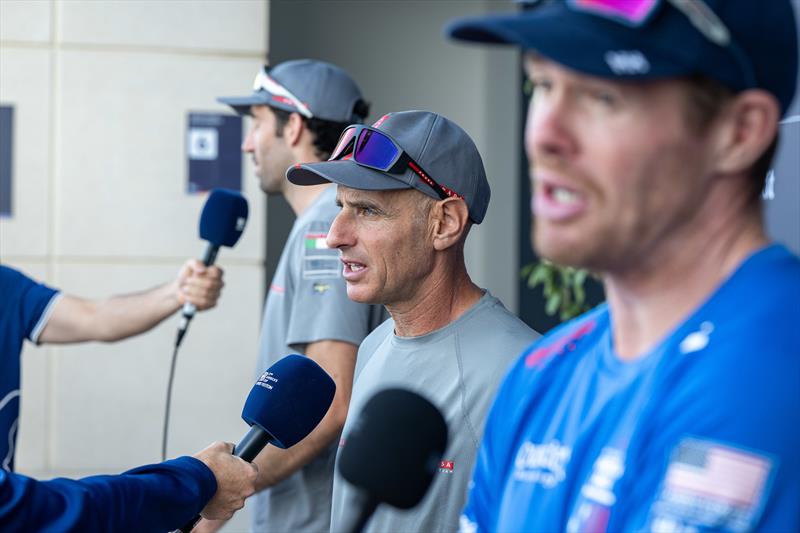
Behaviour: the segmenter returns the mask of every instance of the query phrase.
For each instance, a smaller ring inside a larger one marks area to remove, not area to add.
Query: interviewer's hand
[[[194,304],[198,310],[206,310],[216,305],[224,284],[222,280],[223,272],[219,267],[215,266],[206,267],[202,262],[196,259],[188,259],[179,271],[176,283],[178,301],[182,305],[187,302]]]
[[[228,519],[238,510],[242,508],[247,497],[255,493],[255,483],[257,476],[257,467],[239,458],[232,455],[234,446],[232,443],[216,442],[193,456],[205,464],[214,473],[217,483],[217,491],[200,513],[202,517],[213,520]]]
[[[203,518],[196,524],[191,533],[215,533],[221,529],[227,522],[226,520],[210,520]]]

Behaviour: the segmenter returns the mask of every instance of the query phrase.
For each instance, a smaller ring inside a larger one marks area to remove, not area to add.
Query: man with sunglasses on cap
[[[241,149],[252,156],[261,189],[268,194],[282,194],[297,216],[273,277],[265,305],[257,370],[258,374],[288,353],[299,352],[313,359],[332,376],[336,383],[336,394],[329,412],[317,428],[299,444],[287,450],[268,445],[254,461],[260,470],[256,488],[263,491],[256,496],[252,524],[253,531],[326,531],[328,527],[333,470],[337,443],[347,411],[358,344],[387,317],[382,307],[358,304],[348,299],[336,251],[326,246],[326,236],[337,211],[334,188],[326,185],[308,188],[289,183],[285,177],[286,168],[297,163],[322,161],[328,158],[344,128],[354,122],[362,122],[368,113],[368,107],[353,79],[342,69],[329,63],[307,59],[283,62],[272,68],[265,67],[257,73],[251,95],[218,99],[240,114],[252,116],[252,124]],[[206,523],[198,526],[207,531],[219,526]]]
[[[458,125],[433,112],[411,111],[387,114],[372,127],[352,126],[344,131],[330,162],[297,165],[286,172],[290,182],[311,187],[330,182],[337,183],[336,200],[342,207],[327,235],[328,246],[339,251],[348,296],[358,302],[385,305],[392,317],[366,338],[359,349],[357,367],[349,413],[358,413],[369,398],[380,389],[398,386],[419,392],[440,408],[449,424],[449,444],[427,497],[414,511],[399,511],[385,506],[378,509],[368,524],[369,531],[453,531],[457,525],[489,402],[511,359],[538,336],[504,307],[498,299],[472,282],[464,264],[464,244],[472,226],[482,222],[489,204],[490,190],[480,155],[471,139]],[[359,512],[358,493],[337,474],[334,481],[331,531],[345,531],[354,524]],[[343,434],[345,440],[354,417],[348,416]]]
[[[627,0],[569,0],[548,3],[524,12],[459,21],[448,29],[456,39],[517,44],[525,50],[525,68],[533,87],[525,137],[533,194],[533,244],[539,254],[556,262],[588,268],[602,275],[608,303],[553,331],[524,353],[503,383],[490,413],[461,526],[462,531],[800,531],[800,395],[800,330],[796,325],[800,295],[800,260],[781,245],[771,244],[765,233],[760,198],[775,147],[781,114],[786,114],[796,88],[798,46],[795,19],[789,0]]]

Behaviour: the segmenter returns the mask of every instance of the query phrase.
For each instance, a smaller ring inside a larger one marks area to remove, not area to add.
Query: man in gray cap
[[[336,250],[327,248],[326,239],[331,222],[338,212],[332,187],[325,185],[310,188],[293,185],[285,180],[286,168],[297,163],[320,161],[329,157],[343,128],[353,122],[361,122],[369,112],[357,85],[347,73],[335,65],[315,60],[295,60],[260,70],[256,76],[252,95],[218,99],[240,113],[252,116],[252,125],[242,149],[252,155],[262,190],[268,194],[283,194],[297,216],[271,283],[264,311],[258,363],[256,370],[258,374],[288,353],[299,352],[313,359],[332,376],[336,383],[336,394],[329,412],[320,424],[307,438],[286,451],[268,445],[255,461],[260,470],[256,488],[263,491],[256,496],[252,525],[253,531],[322,531],[328,529],[333,469],[336,447],[347,411],[358,345],[371,330],[384,320],[385,312],[381,307],[358,304],[348,299]]]
[[[549,334],[520,358],[502,385],[490,412],[461,531],[800,531],[800,382],[800,329],[797,324],[800,295],[800,259],[782,245],[771,243],[765,231],[760,197],[776,145],[781,115],[788,112],[797,85],[798,43],[795,17],[790,0],[568,0],[543,3],[529,11],[463,20],[450,27],[451,36],[468,40],[512,43],[526,49],[525,67],[533,89],[524,142],[530,161],[534,246],[544,258],[601,272],[608,302]]]
[[[349,297],[359,302],[385,305],[392,317],[367,337],[360,347],[349,413],[357,413],[377,390],[397,385],[423,394],[442,410],[449,425],[450,441],[429,493],[419,507],[409,512],[380,507],[367,526],[370,531],[455,531],[488,407],[497,385],[513,357],[538,336],[504,307],[499,300],[473,283],[465,267],[464,244],[473,224],[481,224],[489,203],[490,191],[481,158],[472,140],[459,126],[434,112],[410,111],[384,115],[373,127],[353,126],[344,131],[330,162],[298,165],[286,172],[290,182],[302,185],[338,183],[336,200],[342,207],[327,236],[328,246],[339,250]],[[334,481],[331,531],[343,531],[352,526],[358,515],[357,492],[337,474]],[[345,440],[354,417],[348,416],[343,435]]]

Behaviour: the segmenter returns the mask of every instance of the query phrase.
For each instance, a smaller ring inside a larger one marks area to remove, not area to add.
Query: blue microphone
[[[292,354],[281,359],[268,368],[261,376],[250,392],[242,412],[242,419],[252,428],[234,449],[234,455],[250,462],[269,443],[283,449],[293,446],[308,435],[318,424],[327,412],[332,402],[336,387],[331,377],[311,359],[302,355]]]
[[[240,193],[231,190],[216,188],[211,191],[204,206],[199,223],[199,234],[201,239],[208,242],[201,261],[207,266],[213,265],[220,247],[233,247],[238,241],[245,227],[248,216],[248,202]],[[190,322],[196,311],[196,307],[188,302],[183,305],[181,323],[180,323],[176,340],[176,347],[180,345]]]
[[[242,412],[242,419],[252,427],[234,448],[233,455],[251,462],[269,442],[280,448],[291,447],[307,436],[319,423],[327,412],[333,400],[336,387],[334,381],[321,367],[308,357],[292,354],[281,359],[268,368],[260,377],[249,394]],[[201,518],[197,516],[179,530],[185,533],[189,533]]]

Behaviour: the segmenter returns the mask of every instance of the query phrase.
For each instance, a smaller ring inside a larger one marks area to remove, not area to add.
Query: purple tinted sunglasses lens
[[[399,150],[391,140],[386,137],[371,130],[364,129],[360,134],[357,140],[354,152],[354,157],[357,162],[384,170],[389,170],[396,160],[399,154]]]

